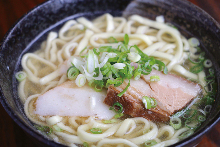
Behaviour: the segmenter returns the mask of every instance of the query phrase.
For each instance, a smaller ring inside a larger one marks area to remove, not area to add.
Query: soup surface
[[[166,23],[163,16],[158,16],[155,21],[136,15],[130,16],[127,21],[124,17],[114,17],[109,14],[105,14],[91,21],[83,17],[66,22],[59,32],[50,32],[47,38],[42,44],[40,49],[33,53],[26,53],[22,58],[21,64],[24,70],[17,73],[16,78],[20,81],[18,89],[19,95],[24,105],[25,112],[27,116],[35,125],[36,129],[56,142],[70,146],[133,146],[169,146],[193,134],[205,120],[211,109],[215,94],[215,79],[211,61],[205,58],[205,54],[200,48],[200,42],[194,37],[188,39],[181,35],[177,28],[171,25]]]

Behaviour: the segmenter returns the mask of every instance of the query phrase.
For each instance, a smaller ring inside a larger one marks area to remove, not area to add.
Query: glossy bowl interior
[[[20,61],[22,55],[27,52],[32,52],[38,49],[42,41],[45,40],[49,31],[58,31],[67,20],[74,19],[81,16],[84,16],[90,19],[105,13],[110,13],[114,16],[123,16],[127,17],[133,14],[138,14],[153,19],[159,15],[163,15],[166,21],[171,23],[176,26],[186,37],[195,36],[202,42],[201,45],[206,53],[207,57],[213,61],[218,85],[220,81],[220,72],[219,68],[220,62],[220,27],[218,23],[206,13],[189,2],[182,0],[139,0],[135,1],[127,0],[50,0],[36,7],[17,22],[5,36],[1,44],[0,53],[0,76],[1,96],[0,101],[7,112],[16,123],[23,129],[39,142],[49,146],[63,146],[49,140],[34,129],[33,125],[27,118],[24,113],[23,106],[20,102],[17,92],[17,82],[14,75],[17,71],[21,70]],[[216,100],[211,112],[206,121],[195,134],[184,140],[179,142],[174,146],[193,146],[197,144],[202,135],[208,131],[218,122],[220,114],[220,103],[219,88],[216,96]]]

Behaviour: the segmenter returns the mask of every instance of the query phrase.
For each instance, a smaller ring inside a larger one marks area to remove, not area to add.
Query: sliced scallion
[[[16,79],[20,82],[24,80],[27,76],[27,74],[25,72],[21,71],[19,73],[18,71],[15,75]]]
[[[141,65],[138,65],[137,69],[135,69],[134,74],[134,79],[137,80],[140,78],[142,70],[141,67]]]
[[[202,124],[196,119],[187,119],[185,122],[185,126],[191,129],[195,130]]]
[[[122,103],[121,105],[119,102],[115,102],[112,107],[109,108],[109,110],[112,110],[117,113],[122,113],[123,109]],[[118,109],[114,108],[116,107],[120,109]]]
[[[118,42],[115,38],[111,36],[112,37],[110,37],[107,39],[108,43],[118,43]]]
[[[112,65],[115,67],[113,68],[119,69],[123,69],[126,65],[123,63],[116,63]]]
[[[150,80],[151,82],[155,82],[160,81],[160,77],[157,75],[152,75],[154,76],[150,76]]]
[[[128,45],[129,41],[129,37],[128,34],[125,34],[124,37],[124,44],[127,45]]]
[[[143,96],[142,99],[143,104],[144,103],[146,109],[148,109],[155,108],[157,105],[157,101],[153,98],[151,98],[147,96]]]
[[[73,68],[75,65],[75,69],[68,70],[69,73],[68,78],[72,80],[76,78],[76,83],[79,87],[83,86],[86,82],[87,79],[89,82],[88,84],[93,87],[97,91],[102,91],[103,86],[107,88],[112,84],[116,87],[120,86],[126,79],[129,80],[128,84],[122,92],[117,95],[121,97],[126,91],[130,85],[130,81],[133,76],[135,80],[138,80],[142,74],[148,75],[153,69],[163,71],[166,75],[168,72],[167,68],[164,63],[160,61],[155,59],[154,57],[150,57],[147,55],[136,45],[129,47],[129,37],[126,33],[124,36],[124,41],[122,41],[118,44],[117,48],[110,46],[102,46],[98,48],[90,49],[85,47],[80,54],[85,50],[88,49],[88,53],[80,58],[74,57],[73,62]],[[111,43],[116,43],[117,41],[113,36],[107,39]],[[131,66],[131,62],[135,62],[139,66],[136,70],[134,66]],[[151,99],[152,105],[157,102]],[[73,72],[69,71],[73,70]],[[158,80],[157,78],[154,80]]]
[[[188,59],[191,63],[196,64],[198,64],[202,62],[201,60],[197,61],[193,61],[190,57],[190,55],[189,53]]]
[[[195,47],[199,46],[200,44],[199,40],[193,37],[189,39],[188,38],[188,42],[190,46]]]
[[[174,117],[170,119],[170,125],[175,129],[179,129],[180,128],[182,124],[181,123],[181,119],[177,117]]]
[[[198,117],[198,121],[200,122],[204,122],[206,119],[204,116],[200,115]]]
[[[157,106],[157,102],[154,98],[150,98],[151,100],[151,108],[155,108]]]
[[[127,90],[130,85],[130,79],[128,84],[122,92],[120,92],[117,96],[121,97]]]
[[[83,145],[83,147],[89,147],[89,144],[86,142],[84,142]]]
[[[188,119],[189,119],[195,116],[197,112],[197,110],[193,109],[190,109],[186,110],[186,111],[183,116],[183,118]]]
[[[212,66],[212,63],[210,59],[206,59],[203,63],[204,67],[209,68]]]
[[[72,80],[76,79],[80,72],[75,66],[71,66],[67,71],[67,78],[71,80]]]
[[[103,131],[99,128],[94,128],[90,129],[90,132],[94,134],[101,134],[102,132]]]
[[[138,62],[141,58],[141,56],[137,53],[135,52],[131,52],[126,55],[128,55],[128,59],[132,62]]]
[[[86,78],[83,74],[79,74],[76,79],[75,82],[78,87],[80,87],[84,86],[86,82]]]
[[[89,74],[93,73],[93,72],[95,69],[95,60],[94,55],[95,57],[93,50],[89,50],[87,60],[87,69],[88,73],[91,73]]]
[[[151,99],[149,97],[145,96],[142,97],[142,101],[145,105],[145,108],[148,109],[152,108],[151,107]]]
[[[204,109],[205,113],[209,113],[211,110],[212,106],[210,105],[206,105]]]

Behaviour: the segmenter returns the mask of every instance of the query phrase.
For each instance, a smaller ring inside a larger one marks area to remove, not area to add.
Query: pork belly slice
[[[168,112],[171,115],[176,112],[184,108],[187,104],[191,102],[193,98],[194,98],[201,92],[201,88],[199,84],[195,83],[176,75],[170,73],[166,75],[159,71],[155,70],[154,70],[148,75],[143,75],[142,78],[144,81],[150,85],[152,91],[151,96],[157,100],[158,104],[163,110]],[[154,76],[152,75],[156,75],[160,77],[160,81],[156,82],[150,82],[150,76]]]
[[[88,85],[84,85],[84,86],[79,88],[75,83],[74,81],[68,81],[50,90],[38,97],[36,101],[36,107],[35,114],[38,114],[42,116],[51,116],[55,115],[64,116],[82,116],[80,117],[94,116],[98,117],[100,119],[111,119],[115,114],[113,111],[109,110],[109,106],[103,103],[104,99],[106,96],[106,91],[98,92],[95,91],[94,88],[89,87]]]
[[[170,116],[175,112],[184,108],[193,98],[197,96],[201,89],[199,85],[185,79],[172,74],[165,75],[161,72],[157,71],[153,71],[148,75],[144,75],[138,81],[132,80],[128,89],[121,98],[116,95],[121,92],[127,85],[127,81],[122,84],[122,85],[118,87],[114,87],[113,85],[109,86],[106,97],[104,101],[107,105],[112,106],[116,102],[122,103],[123,107],[124,113],[130,115],[134,117],[142,117],[146,118],[150,120],[159,121],[168,121]],[[142,96],[146,96],[150,97],[155,98],[158,104],[156,108],[146,109],[142,101]],[[160,82],[150,82],[150,76],[155,75],[160,76]]]
[[[121,85],[118,87],[114,87],[113,85],[109,86],[107,93],[107,95],[104,101],[107,105],[111,106],[116,102],[118,102],[122,104],[124,113],[130,115],[134,117],[143,117],[151,120],[158,121],[168,121],[169,119],[169,114],[158,106],[156,108],[152,109],[145,109],[145,107],[142,101],[142,97],[144,96],[148,96],[152,95],[152,91],[150,87],[143,79],[139,79],[138,81],[131,79],[129,88],[128,89],[122,96],[123,97],[118,97],[117,94],[118,94],[126,87],[127,83],[128,82],[125,82]]]

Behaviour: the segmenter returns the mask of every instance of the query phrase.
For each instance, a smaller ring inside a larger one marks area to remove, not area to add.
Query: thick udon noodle
[[[48,126],[46,119],[53,116],[44,117],[34,114],[35,104],[37,97],[50,89],[68,80],[65,72],[61,73],[59,72],[61,65],[73,55],[78,55],[86,47],[92,48],[107,45],[117,46],[119,44],[109,44],[106,39],[112,36],[118,40],[122,40],[126,32],[130,37],[129,45],[137,45],[143,52],[164,62],[168,68],[168,71],[182,76],[188,79],[192,79],[199,82],[202,87],[206,86],[206,81],[204,80],[205,72],[203,71],[198,74],[191,73],[188,69],[189,69],[190,64],[184,64],[188,57],[189,52],[191,52],[191,58],[197,59],[199,55],[195,55],[196,49],[190,46],[186,38],[180,34],[178,30],[164,23],[162,17],[158,17],[159,21],[155,21],[136,15],[131,16],[128,20],[122,17],[113,17],[109,14],[105,14],[91,21],[90,21],[82,17],[75,20],[71,20],[65,23],[58,33],[54,32],[50,32],[46,41],[41,44],[41,49],[34,53],[26,53],[23,57],[21,62],[23,69],[27,74],[27,78],[19,84],[19,95],[24,105],[24,109],[27,116],[35,125]],[[63,143],[70,146],[76,146],[76,144],[83,144],[83,142],[87,142],[92,146],[133,146],[131,147],[139,146],[148,140],[152,140],[153,139],[159,143],[154,146],[169,146],[179,141],[179,136],[184,132],[188,130],[186,127],[176,130],[168,124],[156,123],[140,117],[134,118],[128,118],[124,120],[118,120],[118,122],[113,124],[105,124],[100,120],[98,120],[93,117],[83,118],[85,117],[61,117],[62,121],[56,124],[59,127],[63,130],[62,132],[54,131],[49,136],[56,142]],[[99,128],[103,130],[103,134],[91,134],[88,130],[92,128]],[[59,118],[61,116],[55,116]]]

